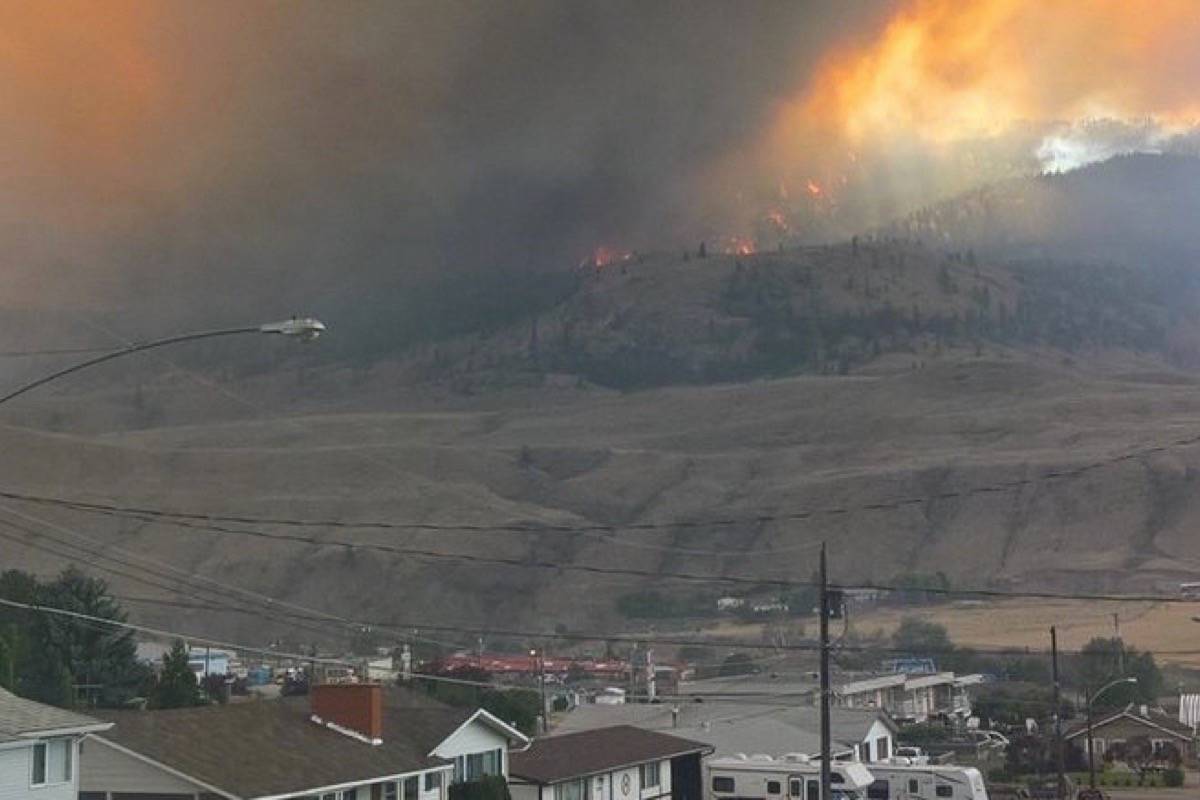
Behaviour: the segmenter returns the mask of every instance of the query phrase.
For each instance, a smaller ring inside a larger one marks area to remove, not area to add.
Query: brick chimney
[[[382,744],[382,687],[378,684],[366,683],[324,684],[314,685],[310,690],[310,704],[313,721],[330,728],[373,744]]]

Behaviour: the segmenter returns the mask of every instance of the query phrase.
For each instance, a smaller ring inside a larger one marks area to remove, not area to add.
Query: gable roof
[[[1154,708],[1147,708],[1144,716],[1132,704],[1123,709],[1110,713],[1099,719],[1094,719],[1092,725],[1093,733],[1114,722],[1126,719],[1177,738],[1190,741],[1196,738],[1196,734],[1191,727],[1179,721],[1174,716]],[[1087,728],[1086,722],[1075,726],[1063,736],[1067,739],[1072,739],[1086,734]]]
[[[733,756],[739,753],[764,753],[776,756],[794,752],[816,754],[820,753],[819,710],[811,706],[780,706],[776,701],[748,701],[734,703],[679,703],[677,717],[673,715],[671,706],[664,704],[581,705],[564,715],[555,731],[565,733],[623,724],[673,734],[710,745],[717,756]],[[831,711],[831,730],[835,753],[847,752],[865,739],[876,722],[882,723],[894,736],[899,731],[896,723],[883,710],[834,707]]]
[[[100,712],[116,726],[97,737],[231,796],[244,798],[269,797],[380,779],[444,766],[447,761],[430,755],[444,737],[459,727],[472,710],[441,707],[406,707],[384,704],[382,744],[374,746],[312,722],[306,697],[169,710]]]
[[[23,698],[0,688],[0,743],[51,735],[61,735],[99,731],[109,728],[111,724],[88,716]]]
[[[543,785],[688,754],[712,752],[707,744],[626,725],[619,725],[571,734],[558,735],[535,740],[528,749],[510,754],[510,775]]]
[[[528,746],[532,740],[514,727],[503,721],[483,708],[479,708],[461,722],[456,728],[444,737],[443,741],[451,738],[463,729],[472,724],[477,722],[486,726],[507,739],[511,745],[516,745],[522,747]]]

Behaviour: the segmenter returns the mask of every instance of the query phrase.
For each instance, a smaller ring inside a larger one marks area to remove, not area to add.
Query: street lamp
[[[540,722],[541,720],[541,733],[546,733],[548,729],[548,710],[546,704],[545,681],[545,667],[544,654],[540,654],[536,649],[529,649],[530,656],[533,661],[533,666],[537,673],[541,707]]]
[[[325,324],[312,317],[294,317],[287,320],[251,326],[187,333],[141,343],[134,343],[62,369],[26,384],[0,397],[0,405],[29,391],[62,377],[99,364],[131,354],[182,342],[226,336],[255,333],[266,334],[277,334],[295,338],[307,342],[314,340],[327,330]]]
[[[1095,789],[1096,785],[1095,779],[1092,719],[1092,705],[1097,698],[1107,690],[1115,686],[1123,684],[1136,684],[1139,680],[1135,677],[1126,677],[1109,682],[1093,693],[1085,686],[1085,695],[1089,780],[1089,788]]]

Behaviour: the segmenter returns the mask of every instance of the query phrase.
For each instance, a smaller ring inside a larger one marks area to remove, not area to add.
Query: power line
[[[337,547],[469,564],[475,563],[526,569],[536,569],[705,583],[722,583],[763,588],[814,588],[818,585],[812,581],[742,575],[730,575],[600,566],[535,559],[446,552],[429,548],[406,547],[384,543],[361,542],[285,533],[275,533],[249,528],[238,528],[165,516],[139,516],[133,513],[116,513],[115,516],[222,534],[239,535],[320,547]],[[1090,593],[976,588],[922,587],[872,582],[830,583],[833,589],[896,592],[917,592],[939,596],[1153,603],[1196,603],[1200,601],[1176,596],[1141,594]],[[94,513],[115,515],[99,508],[77,508],[68,502],[64,507]],[[0,497],[10,496],[0,491]]]
[[[0,351],[0,358],[40,357],[45,356],[73,355],[108,352],[124,348],[106,347],[82,347],[80,348],[69,348],[14,351]]]
[[[243,613],[280,624],[286,624],[298,629],[324,636],[336,635],[328,628],[316,628],[306,623],[307,618],[284,614],[293,618],[282,621],[275,615],[270,615],[257,610],[230,605],[212,605],[213,600],[192,596],[206,603],[204,609],[234,613]],[[174,594],[180,594],[179,585],[162,584],[142,576],[97,563],[89,563],[93,569],[121,577]],[[10,534],[0,533],[0,537],[26,547],[39,550],[72,561],[77,560],[77,554],[54,549],[46,545],[23,540]],[[37,532],[27,530],[3,520],[0,524],[33,536],[38,536]],[[140,567],[97,553],[88,553],[135,569]],[[70,545],[59,543],[61,547],[70,548]]]
[[[571,533],[657,531],[696,528],[724,527],[810,520],[815,518],[841,516],[856,512],[893,511],[937,501],[946,501],[1009,491],[1048,481],[1075,479],[1101,468],[1168,451],[1172,449],[1200,444],[1200,434],[1173,440],[1165,444],[1135,449],[1070,468],[1047,470],[1035,476],[1019,478],[979,486],[883,501],[754,514],[740,517],[720,517],[652,522],[567,524],[545,523],[442,523],[407,521],[311,519],[246,515],[213,514],[103,503],[0,490],[0,497],[23,501],[145,517],[166,517],[193,521],[285,527],[463,533]]]

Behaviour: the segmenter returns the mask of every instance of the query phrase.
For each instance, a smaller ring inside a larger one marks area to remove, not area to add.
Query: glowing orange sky
[[[1131,118],[1151,115],[1171,121],[1192,122],[1200,109],[1200,55],[1195,45],[1200,32],[1200,6],[1193,0],[1035,0],[912,0],[903,4],[877,36],[833,51],[804,90],[781,114],[773,133],[780,144],[818,134],[838,136],[851,143],[905,137],[936,143],[1002,134],[1020,122],[1105,117]]]
[[[0,93],[10,116],[7,127],[20,131],[18,147],[27,155],[47,159],[60,166],[94,168],[98,165],[134,157],[153,123],[153,114],[167,96],[163,77],[149,54],[160,7],[159,3],[105,2],[5,3],[4,25],[0,27]]]

